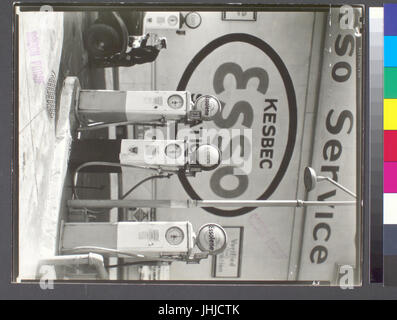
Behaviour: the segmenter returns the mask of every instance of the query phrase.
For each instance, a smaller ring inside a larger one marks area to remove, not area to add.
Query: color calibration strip
[[[384,4],[384,91],[383,125],[384,131],[384,180],[383,185],[384,189],[383,220],[384,225],[383,232],[384,272],[384,281],[385,285],[397,285],[397,205],[397,4]]]
[[[369,22],[368,26],[369,34],[369,75],[370,102],[369,115],[370,121],[369,134],[365,138],[365,144],[369,153],[369,175],[367,178],[370,190],[370,196],[364,198],[368,209],[363,212],[369,212],[370,220],[370,279],[371,283],[380,283],[384,282],[383,230],[383,174],[383,141],[384,132],[383,123],[383,100],[384,52],[383,48],[384,36],[384,16],[383,7],[369,7]]]
[[[384,224],[390,224],[397,225],[397,208],[393,206],[397,201],[397,4],[385,4],[384,7]],[[389,201],[394,208],[388,206]]]

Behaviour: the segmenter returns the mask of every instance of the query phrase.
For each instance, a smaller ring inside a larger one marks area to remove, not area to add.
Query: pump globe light
[[[203,95],[198,98],[194,104],[194,105],[193,109],[201,112],[201,116],[204,121],[208,121],[213,119],[221,110],[222,105],[218,98],[214,96],[210,95]]]
[[[220,225],[213,223],[209,223],[202,226],[199,230],[197,234],[196,243],[198,247],[201,251],[206,252],[211,255],[215,255],[223,252],[227,245],[227,238],[226,231]]]

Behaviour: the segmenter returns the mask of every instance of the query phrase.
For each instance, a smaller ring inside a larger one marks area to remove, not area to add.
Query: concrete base
[[[76,77],[67,77],[64,81],[60,99],[60,107],[57,120],[56,127],[56,138],[61,139],[65,138],[69,134],[74,135],[79,124],[75,112],[76,106],[78,101],[78,97],[80,89],[81,89],[79,79]]]

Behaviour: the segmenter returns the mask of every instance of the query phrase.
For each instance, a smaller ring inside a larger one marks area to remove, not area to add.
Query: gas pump
[[[159,30],[176,30],[180,28],[182,20],[181,14],[178,12],[164,12],[160,11],[158,12],[146,12],[143,22],[144,27],[145,31],[154,29]]]
[[[213,170],[219,166],[221,162],[221,152],[216,146],[208,144],[200,144],[185,140],[152,140],[134,139],[112,140],[87,139],[83,140],[77,140],[72,147],[72,151],[69,160],[69,167],[75,170],[75,181],[77,175],[80,171],[91,172],[121,172],[121,167],[130,167],[134,168],[152,170],[162,174],[163,172],[178,173],[182,171],[188,176],[194,176],[197,172]]]
[[[128,165],[143,166],[149,166],[157,168],[162,171],[174,172],[178,172],[182,170],[189,176],[194,176],[197,172],[204,171],[209,171],[215,169],[221,163],[221,151],[215,146],[206,144],[198,145],[182,140],[152,140],[126,139],[121,142],[120,163]]]
[[[161,221],[163,222],[145,222],[89,223],[65,223],[61,234],[60,250],[61,254],[78,254],[95,253],[110,257],[131,258],[140,262],[164,262],[183,261],[187,263],[198,263],[203,259],[207,259],[209,255],[216,255],[224,251],[227,244],[227,236],[225,231],[219,224],[209,223],[200,227],[196,235],[190,222],[185,221],[179,222]],[[200,251],[194,252],[195,245]]]
[[[182,29],[186,25],[190,29],[197,29],[201,25],[202,21],[201,15],[197,12],[190,12],[186,13],[178,12],[146,12],[143,22],[145,31],[152,30],[176,30],[176,33],[180,35],[184,35],[186,31]]]
[[[123,91],[101,90],[79,90],[76,106],[76,116],[80,122],[81,127],[79,130],[97,129],[114,125],[141,124],[163,126],[169,121],[191,125],[206,121],[212,120],[221,110],[221,102],[214,96],[210,95],[192,96],[190,92],[186,91]]]
[[[121,168],[135,168],[156,171],[158,175],[150,175],[138,182],[121,196],[120,200],[124,199],[137,188],[147,181],[154,179],[169,178],[174,174],[178,174],[183,172],[186,176],[194,177],[198,172],[212,170],[218,167],[221,162],[221,151],[215,146],[207,144],[198,144],[183,140],[149,140],[133,139],[113,140],[103,140],[95,139],[93,140],[79,140],[72,146],[72,150],[69,162],[69,166],[74,172],[72,183],[73,197],[75,200],[79,200],[77,189],[78,174],[81,172],[106,172],[121,173]],[[88,209],[83,207],[82,211],[70,208],[70,212],[90,213],[100,213],[97,211]],[[118,155],[119,159],[118,163],[114,160]],[[100,153],[92,152],[89,150],[95,150]],[[104,146],[108,147],[107,151]]]

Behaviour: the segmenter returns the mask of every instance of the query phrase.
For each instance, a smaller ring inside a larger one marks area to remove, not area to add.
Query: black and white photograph
[[[15,151],[14,168],[16,176],[14,192],[14,283],[48,280],[78,282],[234,283],[359,286],[362,280],[362,170],[363,6],[274,6],[136,5],[60,6],[15,4],[14,8],[15,102]]]

